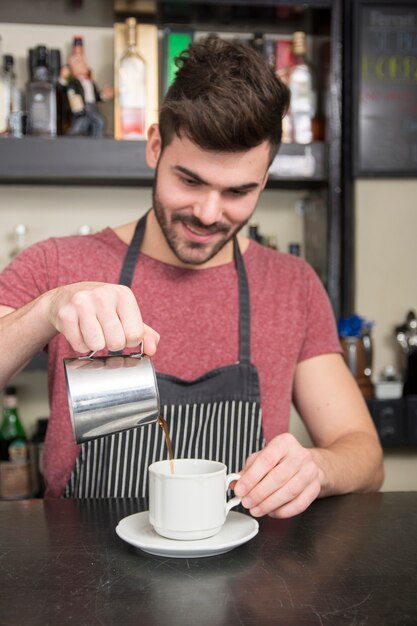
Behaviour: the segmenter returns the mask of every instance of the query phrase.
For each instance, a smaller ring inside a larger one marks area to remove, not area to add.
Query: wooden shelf
[[[22,139],[6,138],[0,139],[0,161],[2,165],[0,172],[0,184],[44,184],[89,185],[103,184],[108,185],[149,185],[153,178],[153,171],[147,167],[145,160],[145,141],[119,141],[103,138],[80,138],[66,137],[51,139],[27,137]]]
[[[152,184],[154,173],[146,164],[145,156],[146,141],[118,141],[108,138],[101,139],[64,137],[49,139],[33,137],[26,137],[22,139],[0,138],[0,161],[2,165],[0,172],[0,184],[9,184],[88,185],[148,186]],[[305,156],[306,146],[291,144],[283,144],[273,166],[286,174],[271,173],[268,186],[275,187],[291,188],[295,186],[313,187],[325,185],[327,177],[327,148],[324,143],[316,142],[308,148],[310,155],[310,166]],[[311,165],[311,157],[314,162],[314,170],[303,176]],[[307,169],[303,171],[303,160],[305,160]]]

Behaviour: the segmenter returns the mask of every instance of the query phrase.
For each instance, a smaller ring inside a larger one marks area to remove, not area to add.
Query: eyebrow
[[[177,165],[173,169],[193,179],[201,184],[205,185],[209,185],[209,183],[196,173],[183,166]],[[251,182],[240,185],[234,186],[226,188],[225,191],[243,191],[255,189],[261,185],[257,182]]]

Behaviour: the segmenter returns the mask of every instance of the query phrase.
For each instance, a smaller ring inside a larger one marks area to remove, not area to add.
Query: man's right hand
[[[48,321],[58,332],[62,333],[76,352],[83,353],[101,350],[105,348],[111,351],[118,351],[128,347],[137,347],[143,340],[143,352],[152,357],[156,351],[159,340],[159,334],[143,322],[139,307],[133,292],[127,286],[95,282],[81,282],[57,288],[48,293],[48,304],[47,311]]]

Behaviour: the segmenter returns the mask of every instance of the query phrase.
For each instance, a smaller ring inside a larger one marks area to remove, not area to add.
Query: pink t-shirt
[[[251,357],[259,372],[265,441],[288,430],[294,370],[300,361],[325,353],[340,352],[334,316],[325,290],[312,268],[302,259],[274,251],[251,241],[243,257],[249,281],[251,317]],[[238,290],[236,269],[233,262],[214,268],[198,270],[178,268],[141,255],[134,276],[132,288],[138,300],[144,321],[160,333],[161,339],[153,361],[157,371],[191,380],[212,369],[236,362],[238,358]],[[0,275],[0,303],[17,309],[46,291],[62,285],[83,281],[95,281],[117,283],[127,246],[108,228],[94,235],[54,238],[38,243],[21,253]],[[48,496],[60,496],[69,477],[79,449],[74,442],[67,401],[63,363],[65,357],[77,356],[62,335],[58,335],[48,344],[50,417],[44,452],[44,469]]]

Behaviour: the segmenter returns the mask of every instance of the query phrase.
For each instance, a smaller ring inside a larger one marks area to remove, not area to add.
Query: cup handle
[[[241,503],[242,498],[236,496],[232,498],[226,503],[226,515],[227,515],[231,508],[235,507]],[[239,480],[241,476],[237,473],[232,473],[226,476],[226,491],[228,490],[230,483],[236,480]]]

